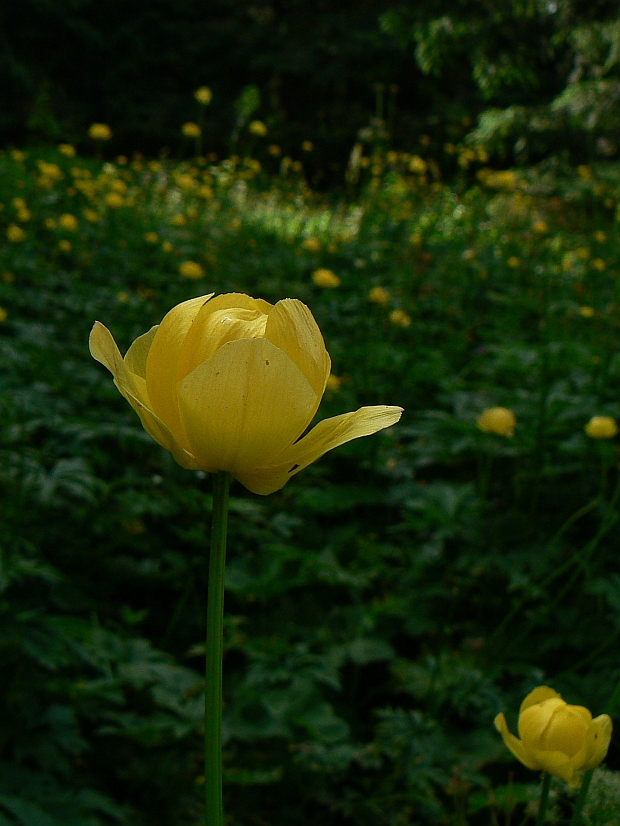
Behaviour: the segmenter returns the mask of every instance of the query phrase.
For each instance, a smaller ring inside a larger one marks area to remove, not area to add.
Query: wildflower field
[[[357,158],[346,195],[317,195],[307,187],[301,162],[280,158],[267,173],[255,158],[196,158],[178,162],[118,157],[113,162],[79,157],[71,145],[0,154],[0,365],[0,826],[198,826],[202,817],[205,629],[212,476],[182,468],[152,440],[88,349],[88,334],[96,318],[110,329],[123,352],[177,303],[208,293],[246,293],[273,303],[288,296],[307,303],[320,325],[333,368],[316,421],[367,405],[400,405],[403,419],[388,430],[332,450],[268,497],[231,486],[224,638],[224,800],[228,826],[384,826],[534,823],[540,777],[514,760],[492,722],[503,711],[513,732],[521,700],[537,686],[550,685],[568,701],[613,716],[620,696],[620,557],[618,549],[620,482],[615,421],[620,419],[620,253],[617,216],[620,168],[610,161],[573,169],[551,161],[537,167],[499,171],[486,168],[482,156],[463,157],[461,178],[448,185],[424,157],[392,152]],[[595,772],[584,818],[593,826],[610,826],[620,819],[620,754],[613,738],[605,765]],[[575,791],[554,778],[547,820],[565,823]]]

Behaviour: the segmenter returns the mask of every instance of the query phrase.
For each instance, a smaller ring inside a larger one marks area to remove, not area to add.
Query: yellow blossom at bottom
[[[477,426],[481,431],[507,437],[513,437],[516,425],[516,418],[513,412],[509,409],[498,406],[485,409],[481,415],[477,418]]]
[[[342,280],[331,270],[324,268],[319,268],[312,273],[312,280],[316,286],[327,288],[335,288],[339,286]]]
[[[183,277],[191,279],[200,279],[205,275],[203,267],[198,263],[190,260],[182,262],[179,266],[179,272]]]
[[[599,439],[607,439],[612,438],[618,433],[618,427],[614,418],[610,416],[593,416],[584,427],[585,432],[590,438]]]
[[[557,692],[546,686],[539,686],[530,693],[521,704],[518,722],[519,739],[509,732],[504,713],[495,716],[494,724],[507,747],[519,761],[529,769],[546,772],[565,781],[573,788],[579,784],[578,772],[592,769],[599,765],[607,754],[612,732],[612,721],[608,715],[603,714],[594,719],[586,707],[567,704]]]

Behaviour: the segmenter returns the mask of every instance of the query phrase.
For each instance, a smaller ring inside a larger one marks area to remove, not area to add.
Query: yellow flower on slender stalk
[[[99,141],[106,141],[112,138],[112,132],[110,128],[107,124],[99,123],[93,123],[88,130],[88,134],[91,139]]]
[[[189,122],[184,124],[181,128],[182,133],[185,137],[194,138],[198,138],[201,134],[201,130],[199,125],[193,122]]]
[[[582,706],[567,704],[557,692],[546,686],[539,686],[526,697],[521,705],[518,722],[519,739],[509,732],[504,713],[497,714],[494,724],[501,735],[506,746],[521,763],[531,770],[545,771],[554,776],[563,779],[573,788],[579,784],[578,772],[593,769],[601,763],[608,751],[612,730],[612,720],[606,713],[593,719],[590,711]]]
[[[594,439],[609,439],[614,437],[618,432],[618,427],[614,418],[610,416],[593,416],[585,426],[584,428],[586,435]]]
[[[201,86],[194,92],[194,96],[197,101],[202,105],[206,106],[211,102],[212,98],[212,92],[210,88],[206,86]]]
[[[179,272],[181,276],[191,279],[199,279],[205,276],[203,267],[197,262],[186,260],[179,265]]]
[[[254,120],[249,124],[248,129],[250,133],[256,136],[261,137],[265,137],[268,131],[266,125],[262,121],[258,120]]]
[[[296,299],[280,300],[276,305],[241,294],[209,295],[193,298],[173,308],[157,326],[135,340],[123,359],[109,331],[97,321],[90,335],[90,353],[112,372],[118,389],[137,412],[147,432],[185,468],[229,473],[255,494],[269,494],[282,488],[289,479],[328,451],[358,437],[369,435],[397,423],[403,408],[392,406],[367,407],[322,421],[304,435],[319,406],[332,365],[319,328],[308,307]]]
[[[509,409],[502,407],[496,406],[494,407],[485,409],[481,415],[477,418],[477,426],[481,431],[507,437],[513,437],[516,425],[516,418],[513,412]]]
[[[329,289],[336,288],[341,284],[341,279],[331,270],[324,268],[319,268],[312,273],[312,280],[315,285],[320,287]]]

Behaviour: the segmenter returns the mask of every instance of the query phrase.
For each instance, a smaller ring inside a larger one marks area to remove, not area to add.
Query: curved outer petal
[[[264,336],[285,352],[304,374],[316,393],[319,401],[322,397],[331,366],[331,361],[327,352],[321,332],[309,308],[297,299],[285,299],[278,302],[268,316]]]
[[[313,462],[328,451],[353,439],[372,434],[396,423],[401,417],[403,409],[399,407],[384,406],[362,407],[357,411],[326,419],[315,426],[309,433],[276,456],[273,463],[246,470],[237,476],[240,482],[252,492],[265,495],[281,489],[292,476]]]
[[[89,338],[89,346],[92,356],[106,367],[113,375],[115,385],[137,413],[146,432],[160,445],[171,452],[178,463],[188,469],[197,469],[197,465],[191,455],[176,443],[169,429],[151,410],[146,384],[142,377],[131,372],[124,361],[109,330],[99,322],[95,322]],[[140,350],[139,346],[134,355]]]
[[[124,361],[130,372],[146,380],[146,368],[147,358],[155,335],[158,329],[159,325],[155,325],[146,333],[140,336],[132,343],[125,356]]]
[[[499,731],[506,746],[519,761],[528,768],[534,770],[539,770],[542,768],[540,764],[534,757],[530,749],[526,748],[522,741],[517,738],[509,731],[504,713],[500,713],[495,717],[494,722],[495,727]]]
[[[212,358],[201,364],[178,384],[178,393],[181,416],[191,451],[203,469],[211,472],[225,470],[242,481],[253,468],[263,466],[297,439],[307,426],[316,401],[316,394],[301,371],[284,352],[264,338],[235,340],[223,345]]]
[[[521,704],[519,713],[521,714],[526,708],[552,698],[562,699],[561,695],[551,688],[547,686],[539,686],[527,695]]]
[[[586,741],[584,745],[584,760],[582,768],[585,772],[599,765],[606,756],[609,746],[612,734],[612,721],[609,715],[603,714],[593,720],[586,736]]]
[[[592,720],[590,712],[584,708],[567,705],[558,709],[551,719],[538,745],[546,750],[553,751],[559,751],[572,758],[580,752],[583,748],[586,736]],[[583,711],[587,712],[584,717]]]
[[[211,358],[221,346],[230,341],[246,338],[263,337],[268,314],[274,307],[261,299],[254,299],[244,294],[221,294],[201,307],[188,331],[182,346],[177,366],[176,377],[177,382],[182,380],[201,364]]]
[[[545,700],[529,706],[520,712],[518,720],[518,735],[528,746],[539,747],[544,747],[543,737],[555,714],[560,712],[568,705],[559,697]]]
[[[540,769],[562,779],[573,788],[578,785],[579,781],[577,770],[581,768],[577,763],[576,758],[570,758],[562,752],[559,751],[531,749],[532,758],[538,763]]]
[[[180,421],[176,391],[176,381],[177,367],[182,345],[187,333],[200,309],[214,294],[209,294],[186,301],[176,306],[167,313],[158,328],[151,343],[146,363],[146,383],[153,412],[166,424],[176,439],[186,449],[187,443],[183,433]]]

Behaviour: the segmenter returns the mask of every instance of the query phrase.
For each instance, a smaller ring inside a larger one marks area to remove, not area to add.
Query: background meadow
[[[449,44],[432,21],[407,21],[407,9],[365,9],[380,33],[425,44],[428,105],[418,120],[390,115],[389,53],[366,108],[347,110],[356,128],[289,120],[251,82],[227,97],[228,139],[209,137],[210,109],[186,93],[167,153],[141,143],[124,96],[105,93],[92,113],[54,73],[32,117],[0,122],[6,138],[0,168],[0,826],[196,826],[201,819],[203,679],[211,478],[182,469],[148,437],[104,370],[88,355],[87,336],[96,318],[108,326],[123,350],[178,302],[207,292],[245,292],[272,302],[292,296],[308,304],[321,327],[334,369],[318,418],[384,402],[406,409],[397,427],[330,452],[268,498],[232,486],[226,594],[224,682],[225,806],[230,826],[406,826],[423,823],[456,826],[532,822],[539,778],[512,759],[491,722],[503,710],[513,730],[520,701],[536,685],[547,684],[598,714],[608,707],[620,678],[619,477],[617,439],[591,439],[583,429],[593,415],[620,418],[620,258],[618,212],[620,193],[614,114],[605,104],[615,87],[617,22],[566,4],[563,20],[513,4],[489,29],[480,29],[473,4],[469,29]],[[557,62],[536,66],[542,81],[529,109],[523,53],[498,87],[463,85],[457,108],[439,123],[433,72],[457,60],[466,37],[478,37],[481,66],[495,54],[514,15],[523,22],[522,40],[544,14]],[[604,768],[596,772],[586,822],[594,826],[618,824],[620,754],[614,737]],[[481,432],[476,417],[495,404],[513,410],[518,424],[512,437]],[[112,124],[111,140],[90,139],[76,114]],[[569,809],[569,791],[555,783],[551,818],[559,822]],[[564,84],[560,73],[578,55],[583,73]],[[38,76],[35,57],[12,52]],[[112,99],[118,102],[119,131],[109,114]],[[353,75],[356,65],[345,48],[342,59]],[[180,130],[184,118],[202,128]]]

